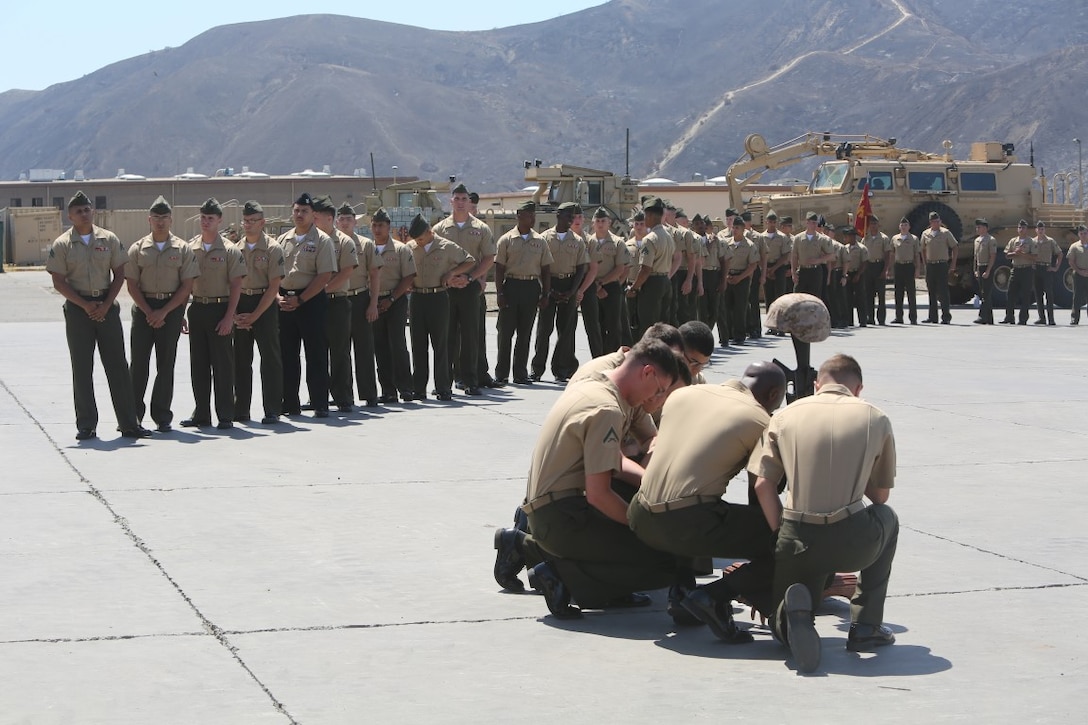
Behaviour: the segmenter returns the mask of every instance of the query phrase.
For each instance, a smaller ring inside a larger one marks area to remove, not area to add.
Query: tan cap
[[[802,342],[811,343],[822,342],[830,336],[830,314],[823,301],[812,295],[801,293],[790,293],[777,298],[771,305],[766,317],[766,326],[772,329],[789,333]]]

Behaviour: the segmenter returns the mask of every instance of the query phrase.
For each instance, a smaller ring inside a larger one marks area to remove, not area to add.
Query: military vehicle
[[[939,212],[943,223],[960,242],[957,267],[951,274],[952,303],[965,303],[977,292],[971,269],[973,262],[974,218],[987,218],[991,233],[1003,245],[1014,235],[1019,219],[1046,222],[1048,234],[1059,242],[1064,252],[1076,238],[1075,226],[1085,221],[1085,211],[1070,203],[1057,203],[1057,190],[1033,164],[1017,162],[1013,144],[990,142],[972,143],[967,160],[954,160],[951,141],[944,142],[944,153],[933,153],[897,147],[896,139],[883,139],[868,135],[848,136],[812,132],[771,148],[760,134],[750,134],[745,141],[745,155],[730,167],[726,175],[732,207],[751,210],[754,224],[761,226],[765,214],[772,210],[799,219],[812,210],[837,225],[851,224],[867,184],[873,213],[880,218],[882,232],[896,234],[900,217],[910,220],[912,233],[919,235],[928,225],[929,212]],[[780,193],[756,194],[747,191],[765,172],[821,156],[831,157],[818,165],[808,186],[793,186]],[[1001,252],[993,272],[996,307],[1004,306],[1012,267]],[[1054,298],[1062,307],[1072,305],[1072,273],[1064,261]]]
[[[531,199],[537,204],[536,221],[537,229],[542,231],[555,225],[555,210],[563,202],[574,202],[582,206],[587,217],[600,206],[608,210],[613,220],[613,230],[620,235],[626,232],[626,221],[639,202],[638,182],[627,175],[618,176],[612,172],[564,164],[542,166],[539,161],[525,161],[525,181],[538,186]],[[516,211],[512,209],[488,209],[480,209],[479,218],[489,225],[496,239],[516,226]]]

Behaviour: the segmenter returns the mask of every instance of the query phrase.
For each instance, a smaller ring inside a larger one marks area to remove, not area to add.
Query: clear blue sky
[[[449,0],[373,0],[357,1],[331,0],[315,4],[269,0],[257,3],[190,0],[173,5],[156,5],[58,0],[41,5],[21,0],[3,9],[4,36],[0,58],[0,92],[12,89],[41,90],[55,83],[72,80],[112,63],[163,48],[180,46],[205,30],[222,25],[315,13],[354,16],[435,29],[454,30],[480,30],[538,22],[601,4],[604,0],[549,0],[531,3],[520,0],[475,0],[466,3]]]

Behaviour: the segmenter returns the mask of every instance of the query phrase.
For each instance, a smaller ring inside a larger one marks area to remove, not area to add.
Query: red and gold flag
[[[872,214],[872,210],[870,198],[870,182],[866,180],[855,216],[854,226],[859,236],[864,238],[867,234],[869,218]]]

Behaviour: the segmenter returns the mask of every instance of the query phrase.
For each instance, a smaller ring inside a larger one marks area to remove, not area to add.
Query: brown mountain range
[[[759,131],[773,144],[812,130],[894,136],[905,146],[934,150],[948,138],[963,152],[975,140],[1012,141],[1026,160],[1030,142],[1047,172],[1077,169],[1076,136],[1088,136],[1088,3],[1046,0],[1023,4],[966,0],[615,0],[601,6],[541,23],[481,32],[439,32],[355,18],[313,15],[217,27],[184,44],[113,64],[39,92],[11,91],[0,95],[0,178],[14,178],[31,168],[82,169],[88,177],[112,177],[118,168],[150,176],[170,176],[191,167],[206,174],[228,166],[281,174],[329,164],[335,174],[368,167],[372,151],[381,175],[397,164],[401,174],[441,179],[454,174],[482,191],[520,187],[523,158],[624,170],[624,129],[631,128],[631,174],[688,179],[694,172],[716,176],[741,154],[744,136]]]

